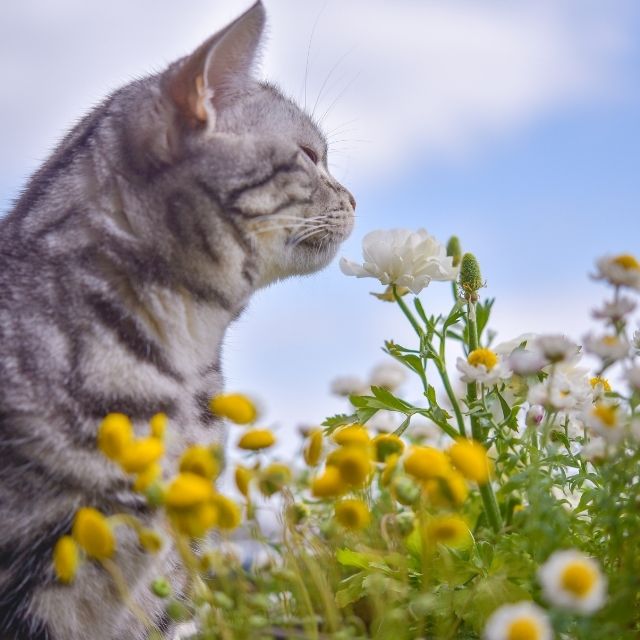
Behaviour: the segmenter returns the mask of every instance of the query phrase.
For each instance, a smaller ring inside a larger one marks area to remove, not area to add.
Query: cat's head
[[[257,287],[291,275],[313,272],[327,265],[353,227],[355,199],[330,173],[327,164],[327,143],[319,127],[306,113],[271,84],[257,81],[251,73],[265,25],[265,12],[261,2],[257,2],[236,20],[210,38],[193,53],[174,63],[154,80],[153,90],[143,99],[134,91],[128,111],[131,121],[129,141],[137,141],[139,172],[142,176],[150,168],[180,168],[180,162],[185,165],[184,181],[194,181],[210,193],[213,208],[219,209],[250,238],[259,264]]]

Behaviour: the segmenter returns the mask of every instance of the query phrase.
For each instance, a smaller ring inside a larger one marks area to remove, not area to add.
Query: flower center
[[[605,392],[610,392],[612,388],[608,380],[602,377],[594,377],[590,379],[590,384],[593,389],[598,385],[602,386]]]
[[[512,622],[508,627],[506,636],[506,640],[539,640],[541,636],[540,634],[539,627],[534,621],[529,618],[519,618]]]
[[[633,256],[629,254],[622,254],[613,258],[613,263],[621,267],[626,270],[640,270],[640,262]]]
[[[596,571],[585,563],[575,562],[566,566],[561,577],[561,583],[564,589],[579,597],[585,597],[592,589],[596,581],[597,577]]]
[[[616,414],[617,406],[598,405],[593,408],[593,415],[599,419],[605,426],[610,427],[614,427],[616,423]]]
[[[488,371],[492,370],[497,363],[498,359],[497,355],[491,350],[483,348],[479,348],[470,352],[468,356],[468,363],[475,367],[480,365],[484,365]]]
[[[615,336],[606,336],[602,338],[602,343],[607,346],[615,346],[619,344],[619,339]]]

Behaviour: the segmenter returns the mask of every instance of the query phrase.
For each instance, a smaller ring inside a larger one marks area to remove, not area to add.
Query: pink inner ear
[[[214,102],[218,102],[233,88],[241,87],[249,79],[251,69],[256,57],[266,18],[264,8],[261,2],[256,2],[251,8],[229,25],[211,37],[189,56],[179,61],[168,70],[167,92],[187,123],[192,126],[200,126],[210,118],[212,113],[204,102],[212,94]]]

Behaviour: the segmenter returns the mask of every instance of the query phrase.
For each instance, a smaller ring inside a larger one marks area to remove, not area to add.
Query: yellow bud
[[[247,450],[258,450],[271,447],[276,441],[275,437],[271,431],[267,429],[250,429],[244,433],[238,442],[238,447]]]
[[[340,500],[335,506],[335,518],[337,522],[347,529],[356,530],[360,530],[366,527],[371,522],[371,514],[367,506],[363,501],[356,499]]]
[[[428,542],[432,544],[442,544],[454,548],[466,548],[474,541],[465,521],[461,517],[450,515],[443,515],[432,518],[426,525],[424,532]]]
[[[240,492],[245,498],[249,498],[250,482],[253,475],[250,469],[246,469],[248,468],[238,465],[235,470],[235,482],[236,486]]]
[[[489,481],[491,474],[491,464],[484,447],[476,441],[468,439],[461,439],[449,448],[448,453],[454,466],[468,479],[476,482],[481,485],[485,484]]]
[[[218,512],[216,506],[210,501],[199,503],[187,509],[171,509],[168,514],[172,524],[178,531],[190,537],[197,538],[204,537],[207,532],[216,524],[218,517]]]
[[[213,451],[209,448],[199,445],[194,445],[185,450],[180,459],[179,468],[180,472],[190,472],[210,480],[216,477],[219,473],[219,468],[217,459]]]
[[[110,413],[104,418],[99,427],[98,432],[98,447],[105,456],[112,460],[118,460],[133,439],[133,428],[130,420],[126,415],[118,413]]]
[[[304,449],[303,455],[305,461],[308,466],[315,466],[319,463],[322,452],[323,442],[323,435],[321,429],[313,429],[308,437],[308,441]]]
[[[159,439],[163,439],[165,435],[167,427],[168,421],[166,414],[162,413],[156,413],[150,420],[150,427],[152,436]]]
[[[323,474],[315,478],[311,484],[311,490],[313,495],[320,498],[335,497],[344,494],[348,487],[337,468],[333,466],[327,466]]]
[[[57,579],[61,582],[67,584],[71,583],[75,578],[79,562],[78,546],[71,536],[63,536],[57,542],[53,551],[53,561],[54,569]]]
[[[121,466],[127,473],[139,473],[160,459],[164,453],[164,445],[162,441],[154,437],[149,437],[136,440],[130,443],[124,450],[119,460]]]
[[[248,424],[254,422],[257,417],[257,411],[255,405],[246,395],[237,394],[224,394],[216,396],[210,400],[210,409],[213,414],[224,417],[238,424]]]
[[[260,475],[259,486],[262,493],[268,497],[282,490],[291,480],[291,471],[287,466],[281,463],[272,463],[263,470]]]
[[[350,445],[368,445],[370,442],[370,437],[368,432],[364,425],[354,424],[338,429],[333,435],[333,440],[339,445],[345,446]]]
[[[153,463],[137,474],[136,478],[133,485],[134,490],[140,493],[144,493],[153,483],[161,477],[162,473],[162,466],[158,463]]]
[[[231,530],[237,528],[241,521],[241,514],[238,505],[233,501],[225,496],[217,493],[212,499],[212,503],[217,511],[217,527],[224,530]]]
[[[401,454],[404,450],[404,443],[398,436],[391,434],[380,434],[373,439],[373,444],[375,448],[376,458],[379,462],[384,462],[390,455],[397,454]]]
[[[426,480],[446,475],[450,472],[450,467],[449,463],[443,452],[432,447],[424,446],[413,446],[404,461],[404,468],[407,473],[421,480]]]
[[[425,480],[423,486],[423,490],[432,506],[443,507],[460,506],[466,500],[469,491],[464,477],[456,471],[452,470],[449,474],[441,477]]]
[[[165,504],[171,509],[188,509],[204,503],[210,501],[214,494],[213,488],[211,482],[198,475],[188,472],[184,472],[177,475],[168,487],[165,498]]]
[[[154,554],[160,551],[163,545],[163,540],[159,533],[151,529],[144,528],[138,532],[138,539],[141,546],[147,551]]]
[[[380,477],[380,483],[382,487],[387,487],[390,483],[398,466],[399,456],[398,454],[392,454],[387,457],[384,469],[382,471]]]
[[[84,549],[88,556],[99,559],[111,558],[115,550],[115,537],[106,517],[94,508],[85,507],[80,509],[77,513],[72,528],[72,535],[77,544]]]
[[[328,465],[337,467],[344,482],[353,486],[362,486],[370,476],[372,469],[371,461],[367,451],[361,447],[355,446],[346,446],[334,451],[327,461]]]

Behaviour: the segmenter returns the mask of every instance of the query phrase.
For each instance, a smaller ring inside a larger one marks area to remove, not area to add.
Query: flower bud
[[[170,596],[172,591],[170,583],[164,578],[156,578],[151,584],[151,589],[152,593],[158,597],[163,598]]]
[[[535,404],[531,406],[526,415],[525,422],[527,427],[534,428],[538,427],[541,423],[544,417],[544,408],[540,405]]]
[[[477,301],[477,292],[483,285],[481,273],[478,261],[474,255],[470,253],[465,253],[462,258],[461,263],[459,280],[460,286],[463,292],[463,296],[470,301]]]
[[[452,266],[456,267],[460,264],[462,256],[460,241],[457,236],[451,236],[447,243],[446,247],[446,251],[447,255],[453,258]]]

